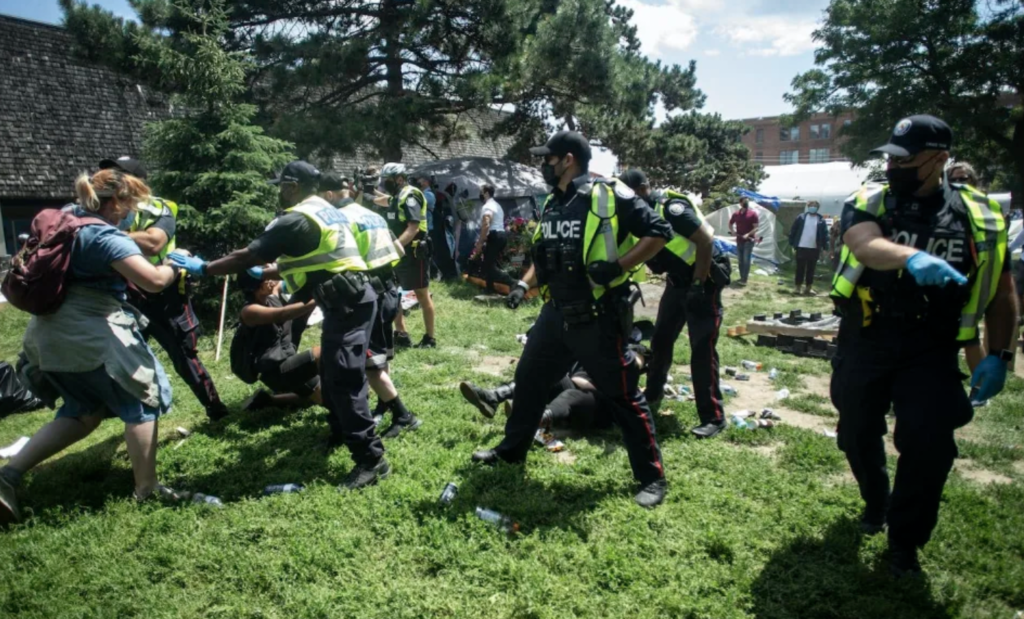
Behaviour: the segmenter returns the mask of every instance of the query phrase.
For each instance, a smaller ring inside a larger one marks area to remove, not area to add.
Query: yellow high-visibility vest
[[[338,273],[349,271],[367,271],[367,266],[360,254],[349,220],[336,208],[318,196],[312,196],[297,205],[285,210],[302,214],[315,224],[320,232],[320,242],[315,250],[300,256],[281,255],[277,262],[281,276],[285,281],[290,292],[295,293],[302,289],[307,279],[307,273],[319,271]]]
[[[421,206],[421,218],[418,224],[419,231],[426,233],[428,230],[427,215],[428,207],[426,198],[421,190],[410,185],[406,185],[400,192],[393,208],[397,209],[397,217],[399,222],[404,224],[408,222],[405,212],[404,205],[410,196],[415,196],[420,202]]]
[[[352,202],[339,210],[349,219],[352,232],[356,240],[360,254],[370,271],[385,266],[396,266],[402,257],[395,247],[396,238],[388,227],[385,219],[376,213],[356,203]]]
[[[682,260],[687,264],[691,266],[695,263],[696,257],[696,244],[689,239],[673,231],[673,238],[666,244],[665,249]],[[666,193],[668,197],[667,203],[676,200],[682,201],[692,208],[703,226],[705,220],[701,211],[695,206],[690,201],[685,195],[669,190]],[[657,211],[662,218],[665,218],[664,212],[665,204],[659,204]]]
[[[957,341],[966,342],[976,339],[978,335],[978,325],[989,304],[995,296],[1006,252],[1008,231],[999,204],[968,185],[946,186],[947,199],[954,199],[957,193],[967,207],[978,269],[968,302],[962,310]],[[845,244],[842,249],[840,264],[834,276],[830,297],[840,300],[850,299],[860,287],[857,284],[865,269]],[[864,185],[856,195],[854,208],[879,218],[885,214],[888,185]]]
[[[130,227],[128,232],[133,233],[146,230],[154,224],[159,218],[165,214],[165,208],[176,221],[178,206],[175,202],[156,197],[152,197],[150,202],[144,203],[139,203],[135,218]],[[155,256],[145,256],[153,265],[160,265],[172,251],[176,250],[176,234],[169,238],[164,247]]]

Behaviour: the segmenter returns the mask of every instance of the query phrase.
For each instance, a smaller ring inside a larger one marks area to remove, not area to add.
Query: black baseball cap
[[[296,160],[286,165],[278,177],[268,182],[273,185],[278,185],[283,182],[293,182],[305,187],[314,187],[318,186],[321,176],[320,172],[314,165],[302,160]]]
[[[100,170],[111,169],[115,169],[143,180],[147,180],[147,171],[141,162],[131,157],[124,156],[116,159],[109,158],[101,160],[98,166]]]
[[[344,178],[339,175],[332,173],[322,174],[319,183],[319,191],[340,191],[348,188]]]
[[[578,132],[562,130],[552,135],[545,145],[531,148],[530,153],[535,156],[542,156],[555,155],[559,157],[563,157],[568,154],[573,154],[575,158],[584,164],[588,164],[592,157],[590,145],[586,138]]]
[[[951,129],[942,119],[929,115],[915,115],[901,120],[896,124],[888,143],[871,151],[871,154],[886,154],[897,157],[907,157],[928,150],[947,151],[951,149],[953,138]]]
[[[639,190],[643,186],[649,186],[648,180],[644,172],[638,169],[630,169],[619,175],[619,180],[635,191]]]

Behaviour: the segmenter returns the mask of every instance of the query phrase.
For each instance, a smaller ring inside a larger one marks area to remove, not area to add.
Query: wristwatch
[[[997,357],[1002,361],[1008,363],[1014,359],[1015,354],[1013,350],[1002,349],[1004,350],[994,351],[989,354]]]

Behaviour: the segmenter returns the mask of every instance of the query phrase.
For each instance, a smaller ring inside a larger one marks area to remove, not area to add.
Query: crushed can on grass
[[[764,408],[760,414],[760,418],[763,419],[777,421],[781,420],[781,417],[777,414],[770,408]]]
[[[737,373],[734,377],[735,380],[740,381],[749,381],[750,379],[750,375],[745,373]]]
[[[440,505],[445,506],[450,505],[456,497],[458,493],[458,486],[452,482],[448,482],[445,486],[440,496],[439,501]]]
[[[777,379],[779,374],[779,371],[775,368],[771,368],[768,375],[769,380],[773,381]]]
[[[775,397],[777,401],[785,400],[790,396],[790,392],[787,388],[783,388],[775,393]]]
[[[759,371],[763,368],[763,364],[759,362],[748,360],[741,361],[741,366],[745,369],[749,371]]]
[[[725,374],[728,376],[733,377],[731,376],[736,376],[738,372],[738,369],[734,367],[727,366],[723,368]]]
[[[201,493],[196,493],[192,495],[192,503],[201,504],[217,508],[223,508],[224,506],[222,502],[218,497]]]
[[[268,496],[276,494],[295,493],[301,492],[305,489],[305,485],[294,483],[290,483],[286,484],[275,484],[266,486],[263,491],[264,496]]]
[[[734,396],[738,395],[738,391],[732,386],[728,384],[721,384],[721,390],[724,395],[730,396]]]

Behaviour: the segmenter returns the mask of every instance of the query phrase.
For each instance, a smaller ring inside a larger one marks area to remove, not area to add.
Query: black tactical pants
[[[199,321],[195,314],[187,292],[183,293],[176,283],[160,293],[133,294],[130,301],[150,322],[142,332],[145,337],[155,339],[169,356],[176,372],[188,386],[205,409],[224,408],[212,379],[198,356],[197,345],[201,330]]]
[[[376,301],[358,304],[350,314],[327,310],[323,324],[321,346],[321,386],[324,405],[328,411],[328,421],[334,436],[339,439],[348,447],[355,463],[374,464],[384,455],[384,447],[376,432],[368,401],[368,385],[365,370],[371,327],[376,311]]]
[[[531,331],[515,375],[517,387],[513,402],[513,411],[506,424],[505,437],[496,449],[500,457],[509,462],[519,462],[525,459],[547,403],[548,389],[525,388],[529,385],[551,385],[554,377],[563,377],[577,359],[590,377],[591,381],[609,400],[614,410],[615,423],[621,427],[634,477],[644,485],[664,477],[660,451],[656,439],[654,423],[647,403],[638,385],[639,371],[620,332],[617,317],[609,314],[598,316],[590,324],[582,326],[567,326],[560,311],[550,302],[545,304]]]
[[[705,307],[687,308],[686,289],[673,285],[670,278],[660,302],[654,333],[651,342],[652,353],[648,368],[646,395],[651,400],[661,399],[672,362],[675,344],[684,326],[688,325],[694,393],[700,424],[724,422],[723,399],[720,386],[717,344],[722,319],[721,290],[709,285]]]
[[[958,347],[953,343],[940,345],[917,338],[910,342],[894,333],[889,337],[873,337],[869,341],[844,326],[840,328],[839,347],[833,362],[831,398],[839,413],[838,444],[846,455],[869,513],[877,517],[886,514],[891,544],[922,547],[929,539],[936,524],[943,487],[958,452],[953,431],[971,421],[973,414],[958,366]],[[887,429],[885,416],[892,409],[896,418],[894,444],[900,454],[891,495],[883,439]]]

